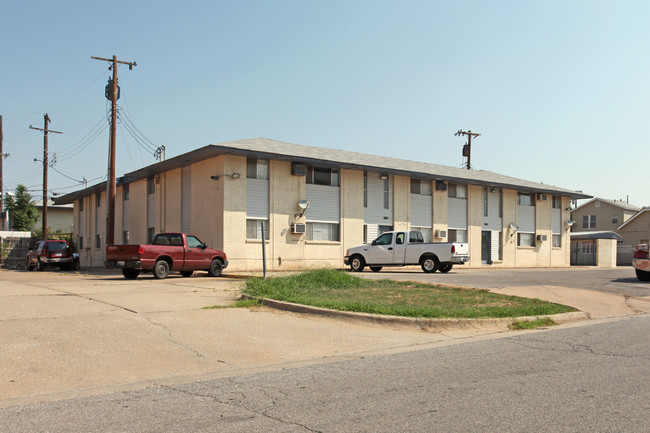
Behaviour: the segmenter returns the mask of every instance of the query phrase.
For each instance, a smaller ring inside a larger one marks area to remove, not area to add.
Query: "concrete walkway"
[[[244,309],[203,309],[210,306],[231,304],[240,296],[241,280],[234,278],[210,278],[201,273],[190,278],[173,276],[165,280],[156,280],[147,275],[134,281],[123,279],[119,273],[78,274],[56,271],[46,272],[0,271],[0,407],[182,382],[354,358],[382,353],[393,353],[456,343],[478,338],[492,338],[497,331],[491,327],[453,328],[440,332],[424,332],[419,328],[398,323],[382,325],[315,315],[285,312],[266,308]],[[592,318],[630,315],[650,309],[634,309],[613,295],[594,298],[585,293],[571,290],[556,291],[541,289],[534,296],[586,309]],[[525,296],[532,294],[532,288],[505,288],[500,292]]]

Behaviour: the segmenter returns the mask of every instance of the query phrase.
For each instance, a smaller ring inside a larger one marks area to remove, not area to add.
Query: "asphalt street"
[[[378,356],[249,375],[151,388],[90,397],[0,409],[0,431],[9,433],[38,432],[283,432],[458,432],[488,431],[511,432],[646,432],[650,430],[650,347],[647,343],[650,317],[646,315],[582,326],[515,334],[504,338],[478,338],[474,341],[391,355]]]
[[[569,287],[605,293],[619,294],[627,296],[644,297],[650,296],[650,283],[637,281],[633,268],[629,266],[606,269],[581,267],[561,268],[520,268],[516,269],[504,268],[467,268],[457,265],[447,274],[436,273],[430,274],[423,273],[419,267],[397,268],[385,268],[380,272],[365,271],[357,275],[372,279],[387,278],[401,280],[415,280],[433,283],[491,289],[509,287],[542,286]]]

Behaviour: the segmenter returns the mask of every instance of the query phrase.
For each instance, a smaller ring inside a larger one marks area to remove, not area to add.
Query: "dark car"
[[[42,271],[48,265],[53,265],[57,266],[61,269],[73,270],[74,269],[79,269],[79,258],[78,254],[73,253],[72,249],[67,241],[63,240],[44,240],[38,242],[33,250],[28,251],[26,263],[29,271],[36,269]]]

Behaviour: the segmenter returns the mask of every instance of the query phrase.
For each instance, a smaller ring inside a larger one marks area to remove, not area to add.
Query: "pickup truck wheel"
[[[164,279],[168,276],[169,270],[169,264],[167,261],[163,260],[159,260],[155,263],[154,267],[153,272],[155,278],[158,279]]]
[[[635,269],[636,275],[639,281],[650,281],[650,272],[637,269]]]
[[[139,270],[130,268],[123,268],[122,270],[123,276],[127,279],[135,279],[139,276],[140,272]]]
[[[422,270],[426,273],[435,273],[439,266],[439,262],[437,258],[432,256],[429,256],[422,259],[421,266]]]
[[[180,273],[182,277],[190,277],[193,273],[193,271],[181,271]]]
[[[442,273],[447,273],[453,268],[453,264],[445,264],[440,266],[439,271]]]
[[[218,259],[213,259],[208,270],[208,272],[209,276],[214,277],[220,277],[222,273],[222,270],[223,266],[220,260]]]
[[[381,271],[382,267],[378,266],[370,266],[370,268],[373,272],[377,272]]]
[[[357,272],[362,272],[365,267],[365,262],[362,256],[356,255],[351,258],[350,263],[351,270]]]

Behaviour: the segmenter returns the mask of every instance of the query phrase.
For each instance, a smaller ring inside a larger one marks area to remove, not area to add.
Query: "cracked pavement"
[[[308,365],[314,365],[381,354],[400,353],[448,344],[456,344],[478,336],[499,333],[489,327],[432,332],[396,325],[378,325],[264,309],[203,309],[208,306],[232,304],[239,296],[241,280],[224,278],[210,278],[201,273],[190,278],[172,276],[165,280],[156,280],[148,276],[132,281],[107,271],[90,273],[0,271],[0,403],[1,407],[178,384],[204,379],[221,378]],[[558,287],[547,277],[548,285],[524,286],[512,279],[513,286],[499,287],[492,290],[515,295],[537,297],[574,306],[588,312],[592,318],[629,316],[646,310],[647,301],[641,296],[650,286],[634,285],[634,295],[589,291],[583,288]],[[472,269],[434,277],[438,279],[450,277],[450,283],[464,275],[471,284],[472,279],[487,280]],[[433,276],[413,272],[391,273],[379,275],[414,279]],[[375,273],[363,274],[372,278]],[[620,283],[615,290],[623,290]]]

